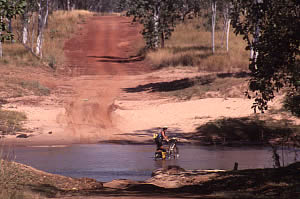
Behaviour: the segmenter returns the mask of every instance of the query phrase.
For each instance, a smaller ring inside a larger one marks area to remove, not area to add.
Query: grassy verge
[[[20,97],[30,95],[42,96],[46,96],[50,94],[50,89],[42,84],[41,83],[40,81],[36,80],[31,80],[20,78],[7,77],[4,75],[0,75],[1,78],[2,76],[2,82],[0,82],[0,92],[3,92],[2,96],[3,98],[7,98]]]
[[[1,107],[0,110],[0,136],[2,135],[13,134],[18,131],[21,130],[22,130],[22,122],[26,120],[26,115],[23,113],[15,111],[11,111],[1,110]]]
[[[211,32],[208,32],[202,24],[202,20],[198,18],[190,20],[187,20],[183,23],[178,25],[175,30],[170,39],[166,41],[166,48],[151,52],[147,54],[147,59],[151,61],[156,69],[168,66],[194,66],[199,68],[199,70],[223,72],[232,72],[244,70],[248,70],[249,58],[249,54],[245,49],[246,45],[242,38],[235,36],[235,34],[231,32],[229,42],[229,52],[226,51],[225,44],[222,39],[223,32],[220,30],[216,32],[215,40],[216,46],[216,53],[212,55],[211,44]]]
[[[4,56],[2,60],[0,60],[0,66],[31,66],[39,66],[43,63],[45,63],[51,67],[56,68],[62,65],[64,60],[64,56],[63,49],[65,40],[71,37],[74,32],[80,27],[76,25],[84,23],[88,17],[92,16],[91,12],[80,10],[76,10],[71,12],[63,11],[56,11],[51,14],[48,19],[48,25],[45,30],[44,34],[43,53],[43,59],[39,60],[34,56],[20,44],[19,39],[21,32],[21,24],[18,18],[16,21],[15,19],[13,27],[14,33],[16,37],[16,42],[14,43],[6,42],[3,46],[3,50]],[[29,40],[28,42],[30,46],[32,42],[32,34],[33,24],[30,24],[29,31]],[[34,44],[36,38],[33,36]]]
[[[3,46],[3,51],[4,55],[2,59],[0,59],[0,99],[30,95],[35,95],[40,96],[45,95],[49,95],[52,89],[47,85],[53,81],[51,78],[53,75],[53,70],[49,70],[49,68],[58,69],[62,67],[64,62],[64,54],[63,50],[65,41],[71,37],[81,27],[77,24],[82,24],[86,22],[87,18],[94,14],[90,12],[81,10],[76,10],[71,12],[61,11],[56,11],[51,14],[48,19],[48,24],[44,32],[43,53],[43,59],[40,60],[29,52],[20,42],[21,24],[18,18],[13,21],[13,30],[16,38],[16,42],[5,42]],[[29,38],[28,45],[31,45],[32,39],[31,35],[33,30],[36,31],[33,27],[34,21],[32,21],[29,28]],[[46,65],[49,67],[40,67]]]
[[[79,29],[80,31],[81,27],[77,24],[82,24],[86,22],[87,18],[93,15],[91,12],[82,10],[75,10],[70,12],[62,11],[55,11],[49,18],[49,25],[45,33],[44,53],[45,57],[44,58],[50,67],[54,68],[58,67],[62,65],[64,61],[64,44],[67,39],[71,38],[72,34],[73,34]]]

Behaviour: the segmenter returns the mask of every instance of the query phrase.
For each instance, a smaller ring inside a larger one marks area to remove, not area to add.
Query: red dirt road
[[[110,133],[106,131],[115,131],[113,123],[114,118],[112,112],[114,108],[114,101],[119,94],[122,83],[122,76],[130,74],[138,74],[147,70],[142,62],[140,57],[136,56],[138,42],[142,39],[139,33],[138,25],[132,24],[129,18],[116,16],[105,16],[101,17],[94,17],[81,27],[81,31],[74,37],[65,43],[65,53],[67,58],[66,63],[72,70],[72,87],[76,94],[66,104],[66,111],[67,131],[71,133],[73,137],[79,138],[77,141],[87,143],[96,141],[93,139],[101,137],[109,140]]]

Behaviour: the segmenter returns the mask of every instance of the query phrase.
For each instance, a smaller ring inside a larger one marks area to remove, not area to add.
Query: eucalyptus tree
[[[254,97],[255,101],[253,105],[254,110],[258,109],[262,112],[268,108],[268,101],[272,100],[275,96],[274,92],[279,90],[286,86],[295,90],[300,88],[300,66],[299,62],[300,28],[299,22],[300,12],[300,2],[296,0],[242,1],[244,0],[232,0],[234,11],[231,13],[234,30],[236,34],[241,34],[247,42],[247,50],[253,48],[254,52],[258,52],[255,56],[251,58],[249,68],[251,72],[251,78],[249,81],[249,92],[247,92],[249,98]]]
[[[0,56],[1,58],[3,54],[2,43],[6,40],[12,40],[14,36],[11,31],[9,27],[9,24],[12,18],[16,17],[17,15],[21,15],[24,10],[26,3],[24,0],[0,0]]]
[[[38,0],[37,4],[38,8],[38,21],[37,34],[36,51],[35,50],[36,55],[42,58],[43,54],[42,54],[43,36],[44,29],[46,25],[48,19],[49,9],[49,0]]]
[[[212,53],[215,53],[215,32],[216,20],[217,4],[217,0],[211,0],[212,17],[212,33],[211,31],[212,35],[211,37],[212,39]]]
[[[226,50],[228,53],[229,49],[229,39],[230,29],[231,19],[230,15],[232,7],[231,1],[229,0],[225,0],[221,2],[221,6],[223,11],[223,25],[224,23],[223,30],[222,41],[222,45],[223,47],[224,35],[226,36]]]
[[[160,47],[164,48],[164,41],[169,38],[174,30],[176,23],[177,19],[179,19],[180,15],[179,9],[181,0],[129,0],[125,2],[128,7],[127,15],[134,16],[134,19],[138,20],[144,27],[142,31],[143,36],[146,41],[146,46],[152,49],[156,49]]]
[[[193,17],[197,16],[200,12],[203,2],[203,0],[182,0],[178,2],[179,4],[179,12],[181,16],[181,20],[184,21],[187,15],[189,15]]]
[[[28,40],[29,28],[29,24],[30,22],[34,24],[35,22],[34,14],[37,10],[37,7],[36,0],[25,0],[26,2],[26,6],[22,15],[22,44],[29,48],[29,47],[27,44]],[[33,35],[32,37],[32,42],[33,40]],[[33,30],[32,32],[34,32]],[[34,28],[34,25],[33,26]]]

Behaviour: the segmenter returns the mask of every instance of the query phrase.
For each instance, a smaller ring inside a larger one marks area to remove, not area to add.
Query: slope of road
[[[136,48],[137,42],[140,42],[141,38],[136,24],[132,24],[129,18],[114,16],[105,16],[103,17],[95,17],[88,21],[87,24],[83,25],[79,33],[65,44],[65,52],[67,59],[66,63],[72,71],[71,73],[74,77],[71,84],[75,94],[66,104],[66,113],[67,131],[77,138],[79,136],[80,142],[90,142],[95,138],[110,139],[112,132],[118,131],[113,126],[114,117],[112,113],[114,109],[114,102],[120,93],[120,89],[124,86],[123,76],[139,74],[145,72],[145,68],[141,58],[135,55],[138,50]]]

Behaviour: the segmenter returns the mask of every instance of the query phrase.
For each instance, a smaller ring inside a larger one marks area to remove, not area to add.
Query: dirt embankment
[[[77,179],[46,173],[21,164],[6,162],[0,162],[3,167],[5,176],[10,178],[4,178],[4,182],[0,176],[0,197],[1,195],[1,190],[22,190],[26,193],[31,193],[38,194],[42,198],[46,197],[63,199],[72,198],[82,199],[86,198],[90,199],[111,198],[195,198],[210,198],[229,199],[233,198],[240,199],[250,198],[287,199],[295,199],[300,197],[300,175],[300,164],[296,163],[287,167],[276,169],[258,169],[235,171],[201,170],[187,170],[174,166],[163,169],[159,169],[154,171],[151,178],[144,182],[140,182],[129,180],[115,180],[111,182],[103,183],[90,179],[85,178]]]

